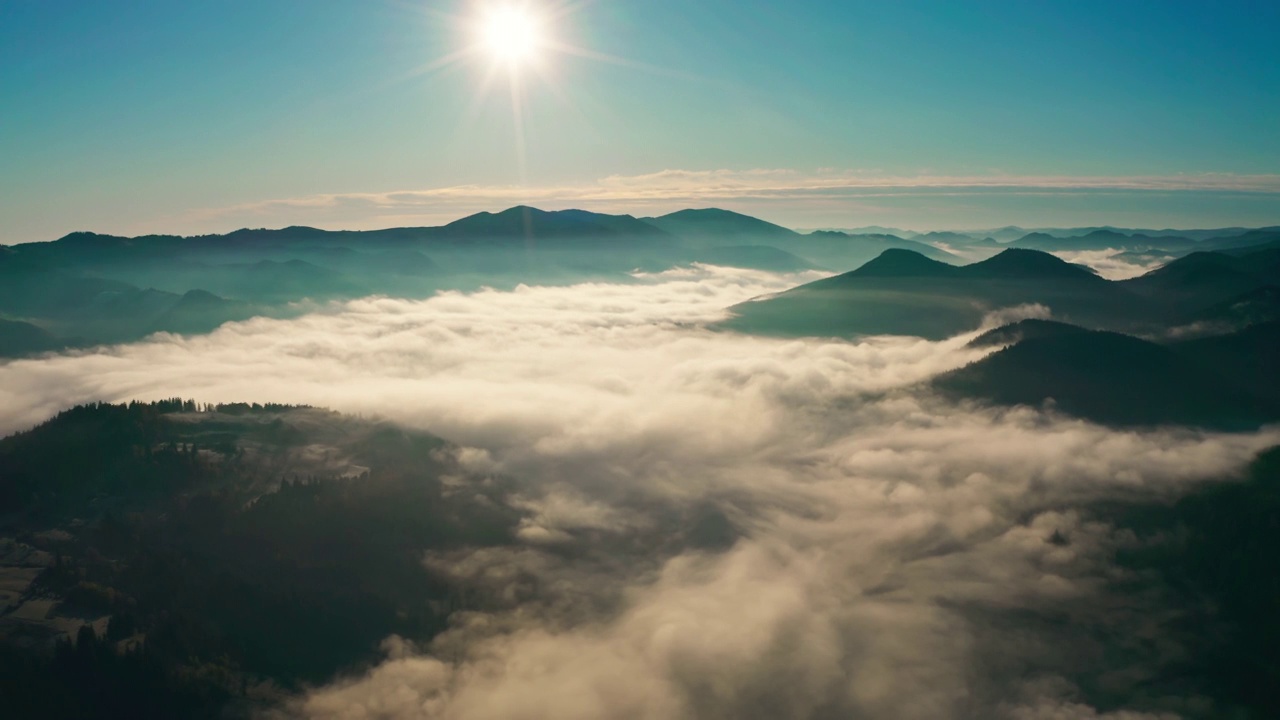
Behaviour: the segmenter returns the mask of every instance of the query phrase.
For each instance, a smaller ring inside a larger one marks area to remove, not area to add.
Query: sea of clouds
[[[1034,408],[995,409],[944,401],[927,390],[927,379],[983,357],[965,346],[973,333],[940,342],[891,337],[787,340],[719,333],[704,328],[730,305],[817,277],[698,267],[636,278],[636,282],[442,294],[425,302],[369,297],[292,320],[255,319],[192,338],[161,334],[136,344],[0,364],[0,433],[25,428],[76,402],[181,396],[204,400],[306,403],[391,419],[451,439],[469,470],[513,478],[517,488],[509,500],[525,517],[508,547],[423,557],[424,569],[448,574],[486,598],[482,609],[456,614],[451,628],[426,646],[388,637],[384,663],[301,694],[274,713],[278,717],[325,719],[733,719],[1164,718],[1204,711],[1203,698],[1153,696],[1144,682],[1181,657],[1182,647],[1160,639],[1165,618],[1155,600],[1123,594],[1114,553],[1136,539],[1088,511],[1100,501],[1165,501],[1238,472],[1260,450],[1280,441],[1279,431],[1229,435],[1177,429],[1120,432]]]

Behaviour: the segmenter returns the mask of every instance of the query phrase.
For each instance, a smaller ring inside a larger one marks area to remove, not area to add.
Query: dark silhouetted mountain
[[[933,260],[917,252],[903,249],[889,249],[861,267],[842,276],[846,278],[897,277],[928,278],[954,277],[961,272],[960,268]]]
[[[1184,345],[1167,347],[1119,333],[1096,331],[1062,332],[1026,339],[961,369],[936,378],[932,385],[947,394],[984,400],[1002,405],[1041,405],[1049,401],[1062,412],[1106,424],[1123,426],[1179,424],[1227,429],[1247,429],[1280,418],[1280,396],[1272,379],[1269,387],[1258,387],[1256,365],[1280,362],[1277,352],[1277,328],[1261,328],[1248,337],[1230,336]]]
[[[1280,284],[1280,249],[1264,249],[1238,255],[1212,252],[1196,252],[1175,260],[1140,277],[1120,282],[1127,290],[1156,299],[1178,317],[1196,317],[1211,308],[1272,284]]]
[[[1035,279],[1101,283],[1105,282],[1090,270],[1062,260],[1048,253],[1016,248],[1009,248],[989,259],[959,268],[960,274],[964,277],[1009,280],[1028,280]]]
[[[1052,337],[1089,331],[1076,325],[1043,319],[1026,319],[988,331],[971,341],[968,346],[977,348],[1003,346],[1015,344],[1024,340]]]
[[[1091,273],[1045,253],[1010,248],[987,260],[958,268],[937,262],[910,251],[889,250],[857,270],[733,307],[734,317],[720,325],[738,331],[787,336],[846,336],[883,334],[914,335],[938,339],[979,327],[985,313],[1000,308],[1026,304],[1044,304],[1062,317],[1098,327],[1146,316],[1140,298]]]
[[[518,206],[495,214],[482,212],[443,226],[437,233],[441,238],[472,240],[492,239],[529,241],[542,240],[606,240],[624,238],[666,242],[670,240],[668,233],[651,224],[627,215],[607,215],[578,210],[546,211],[524,206]]]
[[[790,238],[799,235],[795,231],[760,219],[727,210],[709,208],[683,210],[659,217],[644,218],[643,221],[672,234],[692,239],[710,237],[734,242],[747,239]]]

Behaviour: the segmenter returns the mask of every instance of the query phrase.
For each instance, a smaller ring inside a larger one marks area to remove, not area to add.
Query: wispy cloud
[[[493,210],[516,204],[532,204],[551,209],[578,207],[609,212],[649,213],[711,203],[857,200],[905,195],[1036,194],[1095,192],[1214,192],[1280,195],[1280,174],[1245,175],[1220,173],[1114,176],[1023,175],[997,173],[981,175],[896,175],[836,170],[803,171],[786,169],[720,170],[670,170],[640,175],[611,175],[591,182],[532,186],[508,185],[466,185],[381,192],[331,193],[269,200],[227,207],[196,210],[186,216],[187,221],[233,220],[247,222],[257,218],[271,223],[283,218],[293,222],[347,222],[353,227],[415,222],[444,222],[478,210]]]

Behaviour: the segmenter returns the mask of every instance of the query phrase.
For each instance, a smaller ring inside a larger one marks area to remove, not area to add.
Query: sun
[[[539,51],[544,43],[543,30],[541,20],[527,9],[515,5],[490,9],[483,19],[480,28],[481,45],[492,58],[513,68],[528,64],[536,60]]]

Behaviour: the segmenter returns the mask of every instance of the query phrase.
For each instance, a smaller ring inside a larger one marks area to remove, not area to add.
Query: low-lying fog
[[[1177,644],[1152,640],[1159,615],[1140,598],[1117,596],[1112,552],[1132,537],[1088,516],[1085,507],[1111,498],[1174,498],[1197,483],[1235,473],[1280,434],[1218,435],[1185,430],[1121,432],[1028,409],[1001,411],[945,403],[922,390],[921,381],[980,357],[963,336],[942,342],[887,337],[854,342],[768,339],[710,332],[699,327],[733,304],[814,278],[702,267],[642,278],[639,283],[445,294],[424,302],[369,298],[293,320],[252,320],[200,337],[156,336],[141,344],[0,364],[0,433],[22,429],[80,401],[183,396],[200,400],[305,403],[385,417],[435,433],[462,446],[460,459],[480,472],[511,476],[523,490],[510,500],[528,516],[506,549],[423,558],[423,563],[467,579],[491,598],[492,611],[468,613],[427,648],[390,637],[385,661],[367,673],[312,690],[280,712],[299,718],[652,718],[881,718],[888,719],[1157,717],[1130,712],[1098,713],[1083,702],[1078,679],[1091,676],[1112,698],[1139,698],[1143,679],[1180,656]]]

